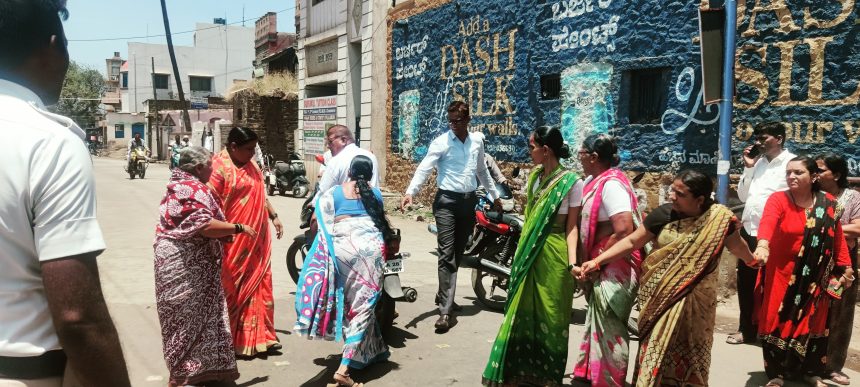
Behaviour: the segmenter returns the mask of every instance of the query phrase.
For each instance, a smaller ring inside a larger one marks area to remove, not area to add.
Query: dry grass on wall
[[[246,92],[261,96],[270,96],[293,100],[297,99],[298,84],[297,80],[293,74],[288,72],[278,72],[267,74],[261,78],[257,78],[252,81],[248,81],[235,83],[227,90],[225,100],[232,102],[235,95],[240,92]]]

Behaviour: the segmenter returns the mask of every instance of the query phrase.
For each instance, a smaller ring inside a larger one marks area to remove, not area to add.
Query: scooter
[[[304,161],[294,152],[290,152],[288,162],[279,161],[275,161],[270,173],[268,173],[266,182],[268,195],[272,197],[277,189],[282,196],[289,191],[295,197],[305,197],[308,193],[310,184],[306,177],[306,171]]]
[[[131,150],[129,157],[129,161],[124,168],[129,175],[129,179],[134,179],[137,175],[140,179],[144,179],[146,171],[148,167],[148,160],[147,153],[144,147],[138,146]]]

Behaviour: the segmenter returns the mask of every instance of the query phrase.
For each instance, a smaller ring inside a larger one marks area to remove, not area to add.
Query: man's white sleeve
[[[36,248],[40,261],[44,261],[87,253],[104,251],[105,247],[103,236],[96,218],[96,193],[92,162],[84,145],[79,139],[69,136],[60,136],[48,140],[39,155],[31,161],[31,209],[33,216],[33,231]]]
[[[428,152],[424,158],[416,169],[415,173],[405,193],[407,195],[411,195],[413,196],[419,192],[421,185],[423,185],[433,168],[437,166],[439,160],[445,151],[444,142],[438,140],[441,139],[445,139],[446,138],[441,136],[429,144]]]

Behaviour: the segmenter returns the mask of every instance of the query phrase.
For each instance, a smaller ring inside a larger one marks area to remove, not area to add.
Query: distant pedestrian
[[[575,284],[574,276],[578,274],[577,260],[578,226],[583,184],[579,176],[563,167],[559,161],[571,155],[558,127],[537,127],[528,140],[532,161],[537,165],[528,179],[527,192],[528,201],[525,212],[525,223],[513,262],[504,319],[491,350],[490,358],[483,373],[482,384],[490,386],[505,386],[526,383],[534,385],[561,385],[567,360],[571,305]]]
[[[759,316],[759,338],[762,342],[765,372],[770,380],[766,387],[782,386],[785,379],[805,379],[818,387],[827,386],[820,380],[826,371],[828,313],[832,297],[853,284],[854,278],[847,247],[840,223],[836,218],[837,201],[833,196],[820,190],[817,183],[819,170],[814,159],[802,156],[790,159],[786,168],[787,191],[774,193],[767,201],[758,230],[758,242],[755,252],[756,258],[765,261],[764,296]]]
[[[294,328],[299,335],[317,339],[344,340],[343,355],[334,378],[338,386],[361,386],[351,379],[350,370],[363,368],[375,362],[383,361],[389,357],[389,350],[383,339],[374,309],[382,294],[383,265],[386,244],[396,237],[385,216],[381,191],[368,183],[373,176],[373,161],[364,155],[357,155],[352,160],[348,174],[349,180],[324,192],[314,207],[319,224],[314,250],[309,251],[296,292],[296,309],[298,320]]]
[[[708,386],[716,311],[719,270],[717,270],[724,246],[748,265],[760,265],[740,235],[738,221],[729,209],[712,201],[713,182],[710,177],[696,171],[685,170],[674,177],[669,194],[670,202],[655,209],[644,219],[643,226],[593,259],[598,263],[626,256],[653,241],[653,249],[643,263],[638,300],[641,310],[639,317],[639,332],[640,342],[633,385],[640,387],[665,386]]]
[[[848,166],[846,160],[841,156],[831,153],[826,153],[818,156],[816,161],[820,171],[818,175],[820,185],[822,190],[834,196],[837,200],[837,212],[835,217],[840,221],[851,261],[851,268],[857,273],[858,236],[860,238],[860,193],[848,187]],[[839,384],[846,385],[850,384],[850,379],[843,371],[853,330],[855,306],[857,295],[856,281],[842,292],[841,299],[834,299],[831,305],[830,314],[828,343],[827,364],[828,371],[825,376]]]
[[[0,386],[130,386],[129,378],[120,342],[102,293],[97,258],[106,248],[96,215],[96,193],[92,162],[85,143],[85,133],[69,118],[48,112],[45,106],[57,104],[69,64],[69,56],[62,21],[68,16],[64,0],[0,0],[0,154],[0,303]]]
[[[241,223],[256,231],[256,235],[242,234],[235,236],[231,242],[225,244],[225,253],[222,265],[222,279],[229,312],[234,344],[237,356],[248,358],[264,353],[277,351],[282,348],[276,335],[274,321],[274,300],[272,284],[270,220],[275,229],[277,238],[282,238],[283,228],[276,212],[266,198],[264,183],[261,170],[253,160],[258,137],[252,130],[235,126],[229,133],[226,148],[213,158],[213,171],[209,185],[222,201],[222,207],[227,221],[231,223]]]
[[[226,222],[218,200],[206,185],[212,173],[211,153],[198,145],[182,149],[177,167],[172,174],[159,208],[160,220],[156,227],[154,249],[155,259],[154,263],[156,303],[161,327],[164,356],[170,373],[169,386],[182,386],[209,382],[236,380],[238,376],[226,302],[221,282],[221,264],[223,253],[222,239],[238,234],[256,237],[253,227]]]
[[[493,200],[499,197],[485,161],[484,136],[480,133],[467,131],[470,120],[469,105],[461,101],[454,101],[448,106],[447,115],[450,130],[435,138],[430,144],[426,155],[418,166],[401,202],[401,211],[413,202],[413,196],[417,194],[433,169],[437,169],[437,192],[434,200],[433,211],[437,226],[439,287],[435,299],[440,315],[435,324],[437,331],[446,332],[457,322],[452,313],[460,308],[454,301],[458,271],[467,240],[471,234],[475,221],[475,207],[478,201],[475,191],[478,187],[475,176],[486,189]]]
[[[784,149],[785,141],[785,126],[781,123],[764,123],[756,126],[753,133],[755,144],[745,147],[742,157],[744,168],[737,190],[739,199],[745,203],[742,219],[743,228],[741,232],[750,247],[756,246],[759,226],[766,202],[773,193],[787,190],[785,170],[787,164],[795,155]],[[755,343],[757,339],[757,319],[754,315],[755,296],[754,291],[756,280],[759,275],[759,269],[749,267],[739,259],[736,264],[737,272],[736,286],[740,312],[738,332],[729,335],[726,341],[730,344]]]
[[[588,299],[588,307],[580,354],[574,369],[574,378],[588,380],[594,386],[623,386],[627,374],[629,343],[627,324],[637,293],[639,272],[642,258],[639,250],[632,251],[629,255],[600,261],[594,260],[598,255],[634,231],[641,223],[636,196],[630,182],[622,171],[616,167],[620,161],[615,138],[606,134],[592,134],[585,138],[579,151],[579,160],[587,177],[584,182],[582,212],[579,230],[583,251],[582,280]]]

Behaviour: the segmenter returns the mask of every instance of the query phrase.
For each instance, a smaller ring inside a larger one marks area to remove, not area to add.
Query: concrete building
[[[190,100],[208,97],[223,97],[227,89],[235,82],[250,79],[253,70],[254,50],[254,29],[240,26],[229,26],[221,24],[197,23],[193,46],[174,46],[177,62],[186,99]],[[161,100],[178,100],[178,89],[175,82],[167,46],[162,44],[128,43],[128,55],[127,62],[120,75],[122,112],[145,112],[144,101],[153,98],[153,90],[152,61],[154,57],[154,79],[157,98]]]
[[[353,0],[296,0],[296,11],[298,42],[298,52],[299,122],[296,143],[308,162],[309,175],[315,175],[313,155],[324,151],[323,143],[324,130],[334,124],[342,124],[352,129],[360,146],[382,155],[386,148],[385,116],[384,111],[386,92],[385,28],[386,18],[391,1]],[[384,163],[384,158],[380,157],[380,162]]]
[[[255,45],[254,76],[261,77],[266,74],[277,72],[287,72],[295,74],[297,62],[295,44],[296,46],[296,34],[292,33],[277,32],[277,13],[273,12],[269,12],[255,22]]]
[[[121,110],[121,72],[122,68],[126,61],[120,57],[119,52],[114,52],[113,57],[106,59],[106,67],[105,90],[102,100],[102,104],[104,104],[106,112],[115,112]]]

